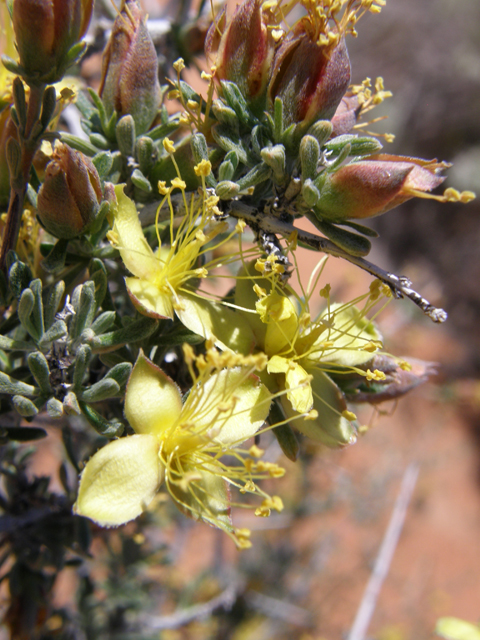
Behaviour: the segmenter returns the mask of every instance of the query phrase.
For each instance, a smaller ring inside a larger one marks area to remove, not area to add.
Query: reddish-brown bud
[[[385,374],[385,378],[379,381],[367,382],[364,377],[358,376],[356,380],[352,378],[348,379],[346,394],[347,400],[356,403],[363,403],[378,404],[382,402],[396,400],[421,384],[426,382],[437,373],[437,363],[429,362],[411,358],[399,360],[385,354],[378,354],[365,366],[371,370],[377,370]]]
[[[137,135],[147,132],[158,112],[161,94],[158,76],[158,63],[156,51],[153,42],[146,26],[143,13],[135,0],[126,0],[123,10],[114,23],[110,39],[104,54],[101,85],[99,92],[109,117],[115,111],[121,116],[130,114],[135,122]]]
[[[335,137],[349,133],[357,122],[358,117],[361,107],[357,96],[353,95],[354,96],[344,96],[339,104],[331,121],[333,128],[332,133],[332,137]]]
[[[46,167],[45,180],[38,194],[37,209],[38,216],[46,230],[57,238],[70,239],[87,232],[94,221],[99,210],[102,197],[101,183],[97,172],[92,162],[84,155],[59,142],[56,146],[51,160]]]
[[[351,219],[358,219],[372,217],[382,214],[411,198],[430,191],[440,185],[446,179],[438,173],[449,164],[415,158],[383,154],[379,154],[362,161],[354,162],[342,167],[334,173],[322,175],[316,186],[320,192],[320,197],[314,208],[315,215],[320,219],[336,222]]]
[[[272,105],[276,97],[282,98],[285,125],[302,122],[308,125],[319,119],[330,119],[334,114],[350,82],[350,62],[344,38],[342,36],[334,46],[320,45],[305,32],[288,35],[279,47],[275,55],[272,75],[268,89],[268,94]]]
[[[20,63],[28,81],[36,83],[51,83],[59,81],[72,61],[68,56],[69,51],[84,35],[88,27],[93,7],[93,0],[13,0],[12,18],[15,34],[16,44],[20,59]]]
[[[242,93],[249,102],[253,102],[264,99],[274,53],[275,44],[270,32],[267,27],[262,9],[262,0],[246,0],[238,7],[232,18],[228,22],[220,38],[217,34],[225,21],[225,13],[221,14],[215,23],[211,26],[207,35],[205,47],[207,57],[211,59],[217,50],[215,62],[217,79],[235,82]]]

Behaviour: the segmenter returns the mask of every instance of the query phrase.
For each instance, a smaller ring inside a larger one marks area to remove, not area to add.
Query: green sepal
[[[136,137],[135,132],[135,121],[131,115],[128,114],[120,119],[115,126],[115,135],[117,139],[117,143],[121,153],[128,158],[128,157],[132,157],[135,152],[135,141]]]
[[[43,335],[45,330],[44,321],[44,313],[42,295],[42,284],[41,280],[37,278],[30,283],[30,288],[34,295],[34,306],[32,312],[32,321],[39,335],[39,339],[41,339]]]
[[[219,182],[228,181],[228,182],[232,181],[235,171],[233,165],[230,161],[223,161],[220,165],[218,169],[218,178]]]
[[[98,148],[88,141],[84,139],[65,132],[60,132],[60,137],[61,141],[68,145],[72,148],[83,153],[89,157],[93,157],[98,154]]]
[[[271,177],[272,169],[264,162],[259,163],[237,182],[241,190],[248,189],[248,188],[259,184],[267,180]]]
[[[16,259],[9,268],[8,274],[9,286],[13,296],[18,300],[21,296],[23,291],[27,288],[32,280],[33,275],[28,265]]]
[[[215,188],[216,194],[221,200],[229,200],[237,196],[240,192],[240,186],[236,182],[225,180],[226,181],[219,182]]]
[[[92,355],[92,349],[87,345],[83,344],[77,349],[72,381],[72,389],[76,392],[81,389]]]
[[[310,219],[321,232],[339,247],[348,253],[353,256],[362,257],[368,255],[371,249],[371,243],[367,238],[348,231],[328,222],[319,219],[313,215],[308,215]]]
[[[35,348],[32,343],[22,341],[18,341],[8,337],[9,336],[0,335],[0,350],[15,350],[30,351]]]
[[[349,155],[356,156],[372,155],[379,152],[383,147],[377,138],[366,136],[358,137],[360,136],[349,134],[343,134],[345,135],[338,136],[329,141],[325,145],[325,149],[334,153],[335,154],[340,153],[343,147],[349,143],[351,150]]]
[[[27,418],[31,418],[38,414],[38,410],[34,403],[29,399],[24,396],[20,395],[16,395],[12,398],[12,402],[14,406],[16,411],[23,417]]]
[[[239,159],[240,162],[247,165],[249,164],[249,160],[246,148],[244,146],[239,136],[223,125],[219,124],[212,127],[211,132],[216,143],[226,152],[234,151]]]
[[[111,378],[116,381],[119,386],[123,387],[127,382],[132,370],[132,364],[128,362],[124,362],[118,364],[111,368],[104,378]]]
[[[52,397],[47,401],[46,406],[46,410],[48,415],[52,418],[56,419],[62,417],[64,413],[64,409],[63,405],[61,401],[57,399]]]
[[[64,270],[69,240],[67,239],[59,239],[48,254],[42,261],[42,268],[49,273],[57,273]]]
[[[332,173],[343,165],[349,156],[351,156],[351,147],[350,143],[346,143],[339,151],[338,155],[334,160],[330,162],[327,169],[328,173]]]
[[[113,163],[113,154],[109,151],[101,151],[92,156],[92,162],[97,170],[100,178],[104,180],[110,173],[112,169]]]
[[[23,137],[27,119],[27,108],[25,96],[25,89],[22,80],[18,77],[13,79],[12,88],[12,92],[18,123],[17,127],[20,137]]]
[[[196,164],[199,164],[202,160],[209,161],[209,157],[208,148],[204,134],[198,133],[191,136],[191,146],[194,159]],[[216,180],[211,172],[205,179],[207,186],[214,188],[216,184]]]
[[[152,139],[147,136],[141,136],[136,143],[136,155],[138,162],[140,171],[145,175],[148,175],[158,158],[158,153]]]
[[[51,344],[52,343],[62,338],[68,334],[68,329],[66,324],[63,320],[59,319],[53,322],[53,323],[38,342],[38,347],[42,350],[48,349]]]
[[[35,305],[35,296],[30,288],[26,288],[23,292],[18,305],[17,313],[23,327],[36,342],[42,337],[39,334],[31,319],[31,315]]]
[[[1,61],[4,67],[10,72],[17,76],[25,76],[25,71],[22,66],[13,59],[6,55],[1,55]]]
[[[276,181],[281,182],[285,179],[286,159],[285,147],[281,144],[278,144],[271,147],[266,147],[261,150],[261,157],[265,164],[269,166],[272,170]]]
[[[52,391],[49,379],[50,371],[48,363],[44,354],[37,350],[36,352],[30,353],[27,358],[28,366],[39,388],[41,393],[48,396]]]
[[[41,117],[40,119],[42,131],[46,131],[54,114],[56,107],[56,91],[54,86],[48,86],[45,90],[43,97]]]
[[[178,120],[173,121],[161,124],[148,131],[148,136],[151,140],[156,141],[160,140],[166,137],[177,130],[179,126]]]
[[[79,405],[82,412],[92,427],[101,435],[110,439],[118,437],[123,433],[124,425],[119,421],[115,419],[109,420],[106,419],[100,414],[86,403],[80,400]]]
[[[105,311],[98,316],[92,324],[90,328],[97,335],[101,335],[108,331],[114,324],[116,319],[116,315],[117,315],[115,311]]]
[[[134,169],[130,177],[131,181],[137,188],[146,193],[150,193],[152,190],[152,186],[150,182],[143,174],[140,169]]]
[[[108,275],[104,264],[102,260],[96,258],[91,261],[89,268],[90,280],[94,283],[95,299],[95,308],[99,308],[102,304],[108,291]]]
[[[123,155],[127,157],[133,157],[135,149],[136,134],[135,129],[135,122],[131,114],[127,114],[119,119],[116,124],[115,131],[118,148]]]
[[[111,144],[104,135],[94,132],[89,135],[89,139],[90,143],[99,149],[107,151],[111,149]]]
[[[218,122],[224,125],[233,131],[238,135],[239,133],[239,119],[235,110],[230,107],[222,100],[218,99],[213,102],[212,107],[212,111]]]
[[[327,120],[318,120],[308,129],[307,134],[314,137],[322,148],[325,142],[329,139],[332,133],[333,127],[331,122]]]
[[[72,319],[72,322],[70,328],[70,336],[74,339],[78,338],[84,329],[91,326],[96,310],[95,289],[95,283],[91,280],[76,288],[72,300],[72,304],[74,305],[76,312]],[[76,300],[75,299],[77,293],[79,303],[75,304]]]
[[[33,386],[12,378],[6,373],[0,372],[0,393],[5,393],[11,395],[17,395],[34,396],[38,394],[38,390]]]
[[[311,179],[309,177],[303,184],[301,188],[301,193],[304,200],[306,204],[309,208],[314,208],[318,203],[320,199],[320,192]]]
[[[254,126],[257,122],[249,110],[248,105],[238,86],[233,82],[226,81],[222,80],[221,83],[222,93],[227,103],[236,113],[241,123],[250,128]]]
[[[88,388],[79,393],[79,398],[81,401],[89,403],[102,401],[117,395],[120,393],[120,386],[115,379],[105,376],[103,379],[92,385]]]
[[[74,44],[68,51],[66,57],[65,62],[63,66],[65,71],[71,66],[80,60],[87,48],[87,42],[81,41]],[[61,73],[60,80],[64,73]]]
[[[311,179],[312,180],[316,177],[318,170],[318,166],[321,152],[320,145],[315,137],[310,135],[304,135],[300,144],[300,156],[302,176],[303,180]]]
[[[119,348],[127,344],[133,343],[147,338],[157,329],[159,322],[154,318],[150,318],[145,316],[140,319],[131,323],[127,327],[110,332],[93,338],[89,343],[94,353],[100,353],[103,351],[108,351]]]
[[[379,237],[378,232],[370,228],[355,222],[349,221],[342,221],[342,226],[347,226],[364,235],[370,237],[375,238]]]

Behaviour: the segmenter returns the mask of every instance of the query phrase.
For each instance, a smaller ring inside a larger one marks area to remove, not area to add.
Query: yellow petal
[[[284,295],[275,293],[261,299],[257,304],[256,308],[262,319],[267,325],[265,341],[265,352],[269,355],[278,354],[285,348],[290,348],[296,335],[298,327],[298,317],[294,306],[291,300]]]
[[[217,470],[217,474],[213,473],[214,468],[212,464],[212,473],[204,469],[206,465],[202,463],[203,469],[199,470],[195,465],[195,461],[193,457],[190,465],[183,470],[186,477],[191,472],[195,479],[181,487],[177,484],[170,484],[168,488],[178,507],[182,512],[193,519],[202,521],[228,532],[232,530],[229,489],[228,484],[220,474],[221,470]]]
[[[123,261],[128,270],[136,276],[140,278],[150,278],[159,268],[159,263],[152,250],[145,238],[134,202],[124,194],[124,185],[120,184],[115,187],[115,191],[117,202],[113,205],[114,225],[113,229],[118,239],[118,248]]]
[[[189,415],[190,420],[195,424],[197,433],[204,433],[217,441],[227,445],[237,445],[252,437],[264,423],[268,415],[271,403],[270,394],[264,385],[260,383],[257,377],[253,375],[248,375],[240,368],[223,370],[213,375],[203,384],[195,389],[189,396],[185,404],[183,415]]]
[[[305,370],[297,363],[292,362],[289,367],[285,375],[285,384],[287,391],[287,396],[291,403],[294,410],[300,413],[305,413],[311,410],[313,406],[313,396],[310,381],[310,377]]]
[[[140,313],[153,317],[173,319],[174,315],[172,297],[170,292],[164,293],[151,281],[143,279],[131,277],[125,278],[126,287],[133,303]]]
[[[315,370],[311,372],[313,377],[310,384],[312,388],[314,401],[313,405],[318,415],[315,420],[307,419],[292,420],[292,426],[311,439],[321,442],[327,446],[333,448],[340,447],[352,444],[356,441],[356,427],[341,414],[347,409],[344,396],[336,384],[322,371]],[[294,417],[294,413],[288,402],[282,399],[282,404],[288,417]]]
[[[124,409],[126,418],[136,433],[143,434],[161,435],[175,423],[180,415],[182,407],[182,401],[180,393],[174,382],[160,369],[140,353],[132,372],[127,386]]]
[[[159,442],[153,435],[135,435],[110,442],[93,456],[86,465],[81,477],[77,501],[74,507],[75,513],[89,518],[103,526],[118,526],[139,516],[147,507],[156,494],[163,480],[163,468],[158,458]]]
[[[205,298],[183,293],[179,296],[180,306],[175,311],[181,322],[190,330],[208,340],[212,340],[216,346],[222,349],[229,349],[247,355],[252,351],[255,340],[252,330],[242,314]]]
[[[289,367],[289,360],[286,358],[280,356],[274,355],[269,360],[267,365],[267,369],[268,373],[286,373]]]
[[[351,366],[359,366],[371,360],[376,349],[372,352],[370,348],[373,342],[381,342],[382,337],[373,322],[362,316],[360,311],[354,306],[345,307],[340,303],[331,305],[328,312],[323,313],[320,319],[333,324],[332,329],[322,333],[317,344],[313,348],[308,357],[312,363],[326,362],[346,367]],[[331,346],[321,347],[326,342]]]

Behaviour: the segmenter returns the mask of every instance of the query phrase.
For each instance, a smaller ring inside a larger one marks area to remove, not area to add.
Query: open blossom
[[[215,339],[218,334],[217,325],[228,324],[238,327],[229,334],[226,343],[215,342],[221,347],[229,346],[247,354],[253,342],[253,337],[248,325],[239,318],[238,323],[232,321],[233,311],[195,293],[197,279],[207,278],[209,265],[199,266],[199,260],[205,251],[205,246],[226,229],[224,224],[215,222],[213,215],[215,205],[218,199],[207,195],[205,189],[199,199],[193,198],[190,206],[186,206],[186,214],[177,230],[175,240],[171,230],[170,246],[162,244],[159,236],[159,248],[155,251],[151,248],[144,235],[134,202],[124,194],[124,185],[117,185],[115,189],[116,203],[113,207],[113,227],[108,236],[113,245],[117,248],[126,267],[133,274],[125,278],[128,293],[139,312],[152,317],[173,319],[175,314],[187,328],[207,339]],[[170,198],[170,189],[167,193],[173,227],[173,208]],[[178,179],[173,185],[184,186]]]
[[[147,508],[163,485],[181,510],[192,518],[206,522],[225,531],[242,547],[249,546],[247,532],[233,528],[231,519],[229,486],[235,486],[242,492],[260,495],[263,499],[256,515],[268,515],[269,509],[281,509],[281,499],[269,496],[254,483],[257,478],[281,476],[284,472],[276,465],[253,459],[261,453],[255,446],[250,455],[239,448],[242,443],[256,434],[268,416],[272,396],[254,373],[265,366],[265,358],[261,356],[244,357],[209,349],[205,356],[195,357],[187,346],[185,354],[193,379],[192,389],[184,402],[176,384],[160,369],[142,354],[138,358],[128,383],[125,399],[125,414],[135,434],[111,442],[101,449],[88,461],[82,474],[75,511],[105,526],[117,526],[137,517]],[[223,462],[222,457],[227,455],[235,462]]]
[[[283,391],[280,400],[287,416],[292,419],[292,425],[307,436],[332,447],[343,446],[356,441],[355,415],[348,411],[345,396],[329,374],[333,372],[356,372],[363,376],[369,375],[361,368],[370,361],[381,346],[381,336],[376,326],[365,317],[378,298],[377,287],[373,287],[362,310],[353,303],[343,304],[329,304],[326,310],[313,321],[310,315],[308,303],[299,300],[292,290],[275,285],[274,280],[256,278],[251,264],[249,270],[251,278],[238,278],[236,290],[236,303],[248,309],[255,309],[257,314],[245,313],[255,334],[257,348],[263,351],[269,358],[266,371],[262,379],[272,392]]]

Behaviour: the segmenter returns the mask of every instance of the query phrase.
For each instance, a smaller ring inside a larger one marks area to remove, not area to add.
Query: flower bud
[[[330,119],[334,114],[350,82],[350,64],[344,37],[340,38],[336,44],[332,46],[321,44],[310,38],[307,33],[297,30],[285,38],[275,54],[273,70],[268,89],[268,95],[272,105],[278,96],[282,99],[286,127],[293,123],[304,123],[308,125],[320,119]]]
[[[356,95],[344,96],[339,104],[335,113],[331,120],[332,126],[333,126],[332,137],[348,134],[353,128],[357,121],[361,106]]]
[[[314,182],[322,194],[313,212],[320,219],[339,223],[349,219],[359,219],[377,216],[415,196],[421,196],[440,185],[446,179],[438,174],[448,164],[414,158],[382,154],[378,154],[367,159],[346,165],[334,173],[322,174],[319,180]]]
[[[216,70],[216,77],[220,80],[227,80],[235,83],[249,103],[263,103],[274,53],[275,44],[270,31],[267,27],[262,9],[262,0],[245,0],[237,9],[220,38],[218,38],[219,25],[224,19],[224,14],[220,15],[220,20],[212,24],[207,35],[205,48],[207,57],[211,58],[213,53],[218,50],[215,62]]]
[[[27,80],[33,83],[54,83],[61,79],[66,69],[73,61],[68,55],[70,50],[84,35],[88,27],[93,7],[93,0],[13,0],[12,17],[20,63],[25,73]]]
[[[378,354],[362,368],[379,371],[385,374],[383,379],[379,381],[369,382],[362,376],[357,374],[351,377],[344,383],[346,387],[346,397],[350,402],[361,403],[367,402],[374,405],[386,401],[396,400],[421,384],[426,382],[437,373],[437,364],[412,358],[399,360],[385,354]]]
[[[158,75],[158,61],[154,45],[145,23],[143,13],[135,0],[126,0],[122,12],[115,20],[110,39],[104,54],[101,83],[99,91],[109,118],[115,110],[120,116],[131,115],[135,122],[136,135],[144,133],[149,129],[157,114],[161,97]]]
[[[57,238],[70,239],[87,232],[94,221],[99,210],[102,197],[102,190],[99,176],[92,162],[87,157],[65,145],[60,143],[56,145],[52,158],[46,167],[45,180],[38,194],[37,209],[38,216],[45,229]]]

